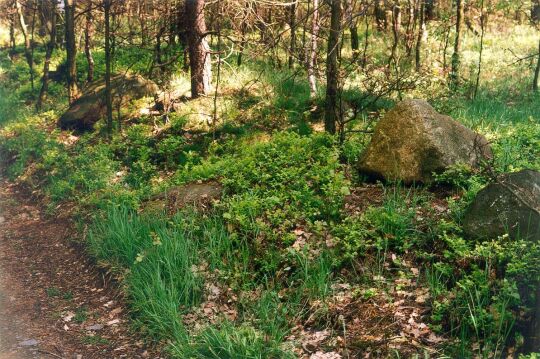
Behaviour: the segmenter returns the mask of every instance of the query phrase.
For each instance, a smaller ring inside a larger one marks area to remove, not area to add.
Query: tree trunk
[[[533,0],[531,8],[531,20],[533,24],[538,24],[536,23],[540,22],[540,0]]]
[[[405,46],[407,58],[411,56],[414,43],[415,43],[416,37],[415,35],[416,23],[418,16],[419,11],[416,0],[407,0],[407,20],[405,32]]]
[[[31,64],[30,69],[30,76],[32,92],[34,89],[34,68],[33,70],[34,64],[34,39],[36,23],[36,15],[38,7],[35,1],[31,1],[32,13],[32,24],[31,28],[30,47],[30,56],[31,60],[28,62]]]
[[[42,80],[42,84],[40,92],[36,106],[37,111],[41,111],[43,103],[46,98],[48,89],[49,77],[49,73],[50,63],[53,51],[55,47],[56,37],[56,20],[57,16],[56,11],[56,0],[50,0],[45,4],[43,4],[42,9],[44,13],[42,18],[47,20],[45,25],[46,30],[49,34],[49,41],[46,47],[45,59],[44,62]]]
[[[437,1],[435,0],[425,0],[425,12],[426,20],[430,21],[436,19],[438,15],[437,12]]]
[[[346,13],[345,17],[346,19],[346,23],[349,28],[351,39],[351,49],[353,53],[353,56],[357,54],[359,47],[359,41],[357,23],[356,18],[354,14],[354,2],[351,0],[347,0],[346,5]]]
[[[15,0],[15,5],[17,12],[19,23],[24,40],[25,52],[25,56],[27,63],[29,67],[30,76],[33,80],[33,61],[32,51],[31,47],[32,47],[30,36],[28,33],[28,28],[26,22],[24,18],[24,12],[21,4],[19,0]],[[32,82],[32,89],[33,87],[33,81]]]
[[[391,53],[388,64],[389,68],[392,63],[396,63],[397,59],[396,55],[398,47],[399,42],[399,38],[401,18],[401,11],[398,0],[393,4],[392,13],[392,22],[393,42],[392,46]]]
[[[463,0],[456,0],[456,30],[454,46],[454,52],[452,56],[451,65],[451,71],[450,78],[451,84],[455,89],[459,84],[459,77],[461,58],[461,38],[462,32],[463,10]]]
[[[290,38],[290,44],[288,65],[290,69],[292,69],[294,65],[294,60],[296,53],[296,14],[297,2],[295,1],[291,4],[290,9],[289,24],[291,33]]]
[[[336,131],[336,122],[339,120],[340,116],[338,96],[339,86],[339,69],[338,60],[339,42],[341,31],[341,0],[331,0],[331,15],[330,32],[328,41],[327,58],[327,82],[325,108],[325,130],[333,135]]]
[[[310,45],[307,54],[307,60],[306,62],[307,66],[308,79],[310,90],[310,97],[313,98],[315,97],[317,92],[316,73],[317,44],[317,40],[320,27],[319,24],[319,0],[313,0],[313,5],[311,29]]]
[[[11,14],[9,16],[9,31],[10,43],[10,47],[12,52],[15,51],[16,44],[15,33],[15,21],[14,16],[15,15]]]
[[[365,35],[363,52],[362,59],[362,63],[361,65],[364,70],[367,65],[367,52],[369,45],[369,17],[366,9],[366,11],[364,14],[365,26]]]
[[[70,104],[74,102],[80,95],[77,83],[77,78],[76,55],[77,51],[75,37],[75,20],[76,0],[64,0],[65,18],[65,37],[67,61],[67,75],[68,97]]]
[[[534,76],[533,84],[533,88],[534,92],[538,92],[539,87],[540,69],[540,40],[539,42],[539,47],[538,54],[537,63]]]
[[[380,30],[386,29],[387,25],[386,14],[386,12],[383,5],[383,1],[381,0],[375,0],[374,4],[375,10],[375,16],[377,27]]]
[[[476,77],[475,87],[474,88],[473,99],[476,99],[479,87],[482,67],[482,63],[484,46],[484,40],[487,23],[487,15],[484,10],[484,0],[481,0],[481,14],[480,18],[481,26],[481,34],[480,43],[479,56],[478,67]]]
[[[185,0],[185,9],[187,25],[190,63],[191,77],[191,86],[192,98],[196,98],[202,95],[206,95],[210,92],[211,72],[211,59],[209,51],[209,47],[206,38],[206,27],[204,13],[205,0]]]
[[[105,31],[104,35],[105,39],[105,54],[106,70],[105,75],[106,89],[105,93],[106,99],[107,128],[109,135],[112,134],[113,124],[113,119],[112,114],[113,110],[112,105],[111,77],[111,60],[110,27],[111,19],[110,13],[112,0],[103,0],[104,15],[105,27]]]
[[[416,71],[420,73],[421,67],[421,53],[422,43],[425,32],[425,0],[420,0],[421,2],[419,12],[419,27],[417,40],[416,44],[415,55],[415,59]]]
[[[94,78],[94,61],[91,49],[92,47],[92,43],[94,30],[93,21],[93,16],[91,10],[91,3],[89,3],[86,14],[85,33],[85,53],[88,65],[87,82],[92,82]]]
[[[358,51],[359,47],[359,41],[358,30],[357,26],[352,26],[349,28],[351,35],[351,50],[354,52]]]
[[[246,33],[248,28],[248,22],[249,6],[249,2],[246,2],[246,4],[244,10],[243,18],[241,26],[241,39],[239,52],[237,58],[237,65],[238,67],[242,65],[243,54],[247,43]]]

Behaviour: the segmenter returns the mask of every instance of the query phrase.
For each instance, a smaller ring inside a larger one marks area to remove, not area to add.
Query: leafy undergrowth
[[[155,118],[137,118],[108,142],[99,132],[78,136],[57,131],[54,125],[63,106],[49,103],[50,111],[35,115],[24,106],[9,114],[5,109],[27,95],[30,87],[23,85],[2,100],[1,159],[6,165],[6,175],[40,192],[51,213],[67,212],[89,226],[85,241],[93,256],[121,280],[130,304],[135,329],[166,348],[173,358],[287,358],[312,356],[316,358],[360,357],[368,352],[380,357],[459,357],[512,355],[522,349],[531,317],[540,265],[540,245],[501,237],[481,243],[463,239],[460,223],[465,207],[490,178],[458,166],[439,176],[437,184],[430,188],[364,182],[353,167],[370,136],[364,133],[349,137],[343,146],[331,136],[316,132],[306,82],[296,82],[292,88],[268,77],[247,95],[241,88],[225,87],[223,123],[211,130],[191,127],[189,115],[178,113],[170,116],[168,123],[157,123]],[[483,94],[474,102],[458,98],[451,114],[491,139],[496,156],[492,171],[503,172],[540,167],[540,128],[537,105],[521,111],[530,98],[510,104]],[[174,215],[148,208],[155,197],[196,181],[221,183],[224,194],[207,209],[180,207]],[[28,81],[19,63],[7,66],[2,92]],[[204,99],[186,106],[186,112],[204,104]],[[437,99],[439,109],[449,108],[449,103]],[[242,70],[247,82],[252,70]]]

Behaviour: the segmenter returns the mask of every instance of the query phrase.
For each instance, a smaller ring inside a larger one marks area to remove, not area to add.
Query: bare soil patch
[[[37,205],[17,187],[0,179],[0,359],[59,358],[160,358],[159,353],[154,349],[146,347],[129,328],[124,299],[116,285],[87,258],[81,245],[75,241],[77,234],[72,223],[64,219],[47,217]]]

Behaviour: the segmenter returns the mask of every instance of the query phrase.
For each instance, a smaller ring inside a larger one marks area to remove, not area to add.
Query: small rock
[[[84,329],[91,331],[98,331],[102,329],[103,329],[103,325],[99,324],[93,324],[95,325],[88,326]]]
[[[5,222],[5,218],[2,216],[0,216],[0,223],[4,223]]]
[[[23,341],[19,343],[19,346],[23,346],[26,347],[31,346],[35,346],[40,342],[34,339],[29,339],[24,341]]]

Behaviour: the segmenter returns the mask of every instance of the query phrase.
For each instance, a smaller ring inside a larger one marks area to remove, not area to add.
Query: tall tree
[[[398,48],[400,31],[401,27],[401,8],[398,0],[394,0],[394,3],[392,7],[392,25],[393,41],[391,50],[391,54],[389,58],[389,67],[393,63],[397,63],[397,52]]]
[[[107,128],[109,135],[112,133],[113,125],[113,119],[112,114],[113,110],[112,105],[111,77],[111,19],[111,12],[112,0],[103,0],[104,20],[105,24],[105,31],[104,35],[105,39],[105,58],[106,66],[105,79],[106,85],[105,92],[106,100]]]
[[[380,30],[386,29],[387,25],[386,13],[383,0],[374,0],[374,6],[375,10],[374,10],[377,27]]]
[[[67,63],[67,75],[68,97],[70,104],[74,102],[80,95],[77,83],[77,75],[76,58],[77,48],[75,38],[75,22],[76,0],[64,0],[65,20],[65,40]]]
[[[319,21],[319,0],[312,0],[313,8],[312,12],[311,33],[308,50],[306,53],[306,64],[308,76],[308,81],[310,89],[310,94],[311,98],[315,98],[317,91],[316,70],[317,48],[317,38],[318,40],[320,26]]]
[[[358,51],[359,47],[359,42],[358,27],[357,22],[354,10],[355,1],[351,0],[347,0],[346,3],[345,16],[346,20],[346,24],[348,24],[351,38],[351,49],[353,53]]]
[[[206,28],[204,6],[205,8],[205,0],[185,0],[185,6],[186,26],[188,34],[188,42],[190,63],[191,79],[191,88],[192,98],[196,98],[202,95],[206,95],[210,93],[211,73],[211,58],[208,44],[206,38]]]
[[[93,25],[94,17],[92,11],[92,2],[88,0],[85,17],[85,32],[84,30],[85,43],[84,48],[88,66],[87,78],[87,82],[92,82],[94,78],[94,61],[92,53],[92,45],[94,30],[94,23]]]
[[[325,110],[325,130],[330,133],[334,134],[336,131],[336,123],[339,118],[339,102],[338,98],[339,94],[339,75],[338,54],[340,47],[341,24],[342,18],[341,0],[331,0],[331,18],[330,29],[327,52],[327,70],[326,72],[327,80]]]
[[[44,21],[45,28],[49,35],[49,40],[46,46],[45,58],[43,67],[42,84],[36,105],[36,109],[40,111],[43,103],[47,95],[49,79],[49,71],[52,54],[54,50],[56,41],[57,0],[45,0],[41,7],[42,14],[42,18]]]
[[[297,0],[294,0],[291,4],[289,10],[290,11],[289,16],[289,25],[291,33],[290,37],[289,56],[288,64],[290,69],[292,69],[294,65],[294,59],[296,52],[296,16],[297,4]]]
[[[537,57],[537,64],[535,70],[533,82],[533,90],[534,92],[538,92],[539,88],[540,72],[540,42],[539,40],[539,45]]]
[[[476,98],[478,92],[482,67],[482,63],[484,47],[484,40],[486,29],[488,17],[488,12],[484,8],[484,0],[480,0],[481,11],[480,16],[481,33],[480,42],[479,56],[477,72],[476,76],[476,80],[473,94],[473,98]]]
[[[32,49],[31,36],[28,31],[28,27],[25,20],[24,15],[24,10],[20,0],[15,0],[15,5],[18,17],[19,24],[23,35],[25,51],[25,56],[29,69],[31,80],[32,85],[32,89],[34,88],[33,73],[33,53]]]
[[[10,44],[11,51],[15,51],[16,44],[15,31],[15,15],[11,7],[10,7],[8,15],[9,28],[9,32]]]
[[[462,26],[464,10],[464,0],[456,0],[456,19],[455,32],[454,51],[452,56],[451,65],[451,69],[450,78],[451,84],[454,89],[458,87],[459,81],[459,77],[461,58],[461,46]]]
[[[422,43],[425,32],[425,19],[426,15],[425,0],[420,0],[419,15],[419,27],[418,34],[415,51],[415,59],[416,71],[419,72],[421,68],[421,55]]]

